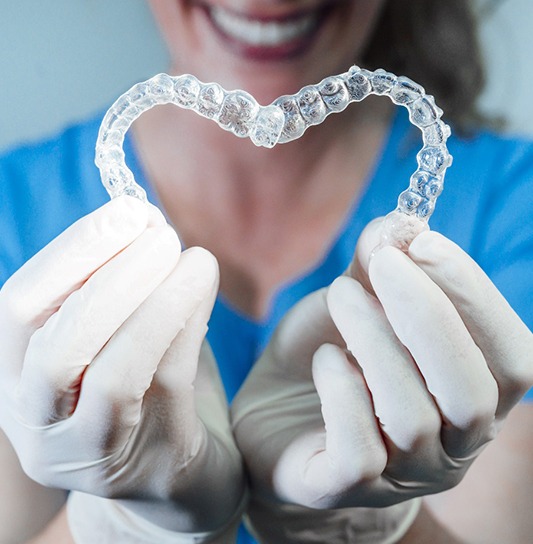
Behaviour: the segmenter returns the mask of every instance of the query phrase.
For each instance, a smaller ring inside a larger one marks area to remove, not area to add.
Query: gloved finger
[[[148,207],[135,198],[122,197],[113,200],[75,223],[41,250],[7,281],[0,293],[0,329],[5,340],[0,343],[4,384],[8,380],[13,387],[18,379],[22,361],[30,336],[46,322],[50,316],[56,312],[70,294],[75,291],[100,267],[137,238],[148,225]]]
[[[343,349],[335,345],[325,344],[318,349],[313,359],[313,379],[320,399],[325,428],[325,447],[320,451],[309,449],[307,462],[301,464],[299,468],[304,473],[304,484],[322,489],[324,494],[319,500],[338,500],[340,495],[355,486],[372,481],[380,476],[385,468],[387,460],[387,455],[374,412],[372,400],[361,372],[348,359]],[[323,503],[320,507],[332,507]]]
[[[456,308],[473,338],[483,353],[488,365],[498,384],[499,396],[497,416],[503,418],[522,396],[533,384],[533,335],[477,263],[458,246],[438,233],[430,232],[418,237],[411,246],[409,254],[412,259],[446,294]]]
[[[374,409],[382,430],[387,439],[387,445],[393,462],[400,464],[405,475],[406,466],[413,460],[422,468],[424,464],[431,466],[434,460],[442,453],[440,443],[441,417],[433,399],[427,390],[422,377],[409,352],[397,338],[378,300],[367,292],[356,280],[346,277],[341,277],[333,282],[328,293],[328,304],[332,317],[343,337],[349,350],[361,368],[372,397]]]
[[[382,227],[384,218],[380,217],[373,220],[364,228],[357,242],[353,259],[345,275],[350,276],[357,280],[369,293],[373,293],[373,288],[368,276],[368,267],[372,255],[381,242]]]
[[[190,320],[204,299],[210,295],[215,277],[213,262],[205,257],[206,251],[195,248],[184,252],[173,271],[134,312],[116,332],[88,368],[83,378],[80,398],[73,417],[88,428],[99,429],[103,436],[96,435],[96,442],[114,448],[124,444],[133,428],[140,419],[145,394],[152,385],[152,393],[157,396],[159,413],[167,432],[173,429],[172,399],[181,396],[186,387],[190,389],[198,360],[177,359],[174,364],[178,377],[171,383],[161,376],[153,383],[154,374],[169,374],[164,367],[169,365],[167,357],[176,341],[185,330],[190,328]],[[191,375],[190,379],[179,389],[181,375]],[[199,346],[191,346],[196,353],[181,353],[180,355],[198,355]],[[205,324],[199,326],[199,334],[205,334],[206,328]]]
[[[368,292],[373,293],[371,282],[368,277],[368,268],[372,256],[383,247],[392,246],[407,252],[409,246],[416,237],[430,229],[426,222],[421,220],[414,216],[409,216],[400,212],[394,211],[383,217],[376,218],[367,225],[359,238],[353,258],[346,274],[358,280]]]
[[[428,390],[434,397],[445,421],[442,437],[444,447],[451,456],[464,457],[492,438],[494,417],[498,396],[497,385],[481,353],[452,303],[438,286],[415,264],[403,252],[391,247],[385,247],[376,253],[370,262],[369,275],[375,291],[398,338],[411,353],[425,380]]]
[[[198,364],[197,375],[194,384],[194,393],[196,413],[198,417],[204,424],[211,435],[217,436],[220,442],[231,442],[232,447],[235,447],[233,437],[228,403],[223,384],[214,355],[207,341],[205,339],[202,343],[198,360]]]
[[[341,344],[342,339],[330,316],[326,300],[327,289],[324,288],[311,293],[295,305],[284,318],[276,330],[270,344],[273,359],[281,366],[277,369],[282,377],[289,376],[311,381],[311,361],[316,350],[324,343]]]
[[[137,239],[103,266],[88,279],[81,288],[70,295],[55,314],[50,317],[44,325],[33,334],[29,342],[17,391],[17,398],[21,417],[30,425],[38,426],[47,425],[66,417],[72,412],[78,395],[82,375],[85,369],[124,322],[167,276],[177,263],[180,253],[180,244],[174,231],[168,226],[147,228]]]
[[[148,211],[148,226],[152,227],[163,226],[168,223],[167,222],[161,210],[152,204],[148,202],[144,204]],[[121,196],[116,198],[122,198]]]
[[[170,425],[167,431],[167,437],[177,448],[190,446],[198,435],[198,424],[197,409],[195,405],[197,376],[200,353],[203,348],[204,339],[208,329],[207,325],[215,301],[219,280],[218,263],[212,254],[200,247],[189,248],[182,256],[183,266],[179,300],[189,299],[191,307],[195,306],[180,331],[175,337],[166,351],[156,372],[150,393],[157,397],[159,409],[163,409],[168,415]],[[204,389],[209,386],[203,383]]]

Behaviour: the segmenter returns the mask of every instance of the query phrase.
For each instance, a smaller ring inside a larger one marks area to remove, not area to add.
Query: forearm
[[[405,535],[397,544],[427,544],[429,541],[432,544],[467,544],[466,540],[460,540],[451,535],[449,531],[435,519],[427,508],[422,507],[414,522]],[[65,507],[60,512],[43,532],[31,540],[26,544],[75,544],[69,527]],[[225,544],[231,540],[227,540],[228,535],[219,535],[216,539],[209,541],[214,544],[218,542]],[[267,544],[276,542],[267,538],[262,541]],[[232,533],[232,528],[227,531]],[[296,521],[299,525],[302,521]],[[315,538],[321,535],[315,534]],[[296,536],[297,539],[301,537]]]
[[[66,507],[63,507],[55,517],[41,533],[27,542],[26,544],[75,544],[67,519]]]
[[[436,520],[429,509],[422,504],[418,515],[405,535],[397,544],[468,544],[466,540],[460,539],[456,537],[443,525]]]
[[[23,472],[17,457],[5,435],[0,431],[0,535],[0,542],[5,543],[20,542],[38,533],[54,516],[64,503],[66,498],[65,491],[43,487],[32,480]]]

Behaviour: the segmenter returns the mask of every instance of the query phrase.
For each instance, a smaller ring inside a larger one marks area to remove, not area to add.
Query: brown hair
[[[437,102],[445,112],[445,119],[456,130],[464,134],[481,125],[499,125],[498,121],[488,119],[478,112],[477,100],[485,84],[485,73],[478,39],[477,22],[470,2],[462,0],[387,0],[363,59],[363,66],[373,69],[381,67],[399,75],[406,75],[424,86],[427,92],[434,95]]]

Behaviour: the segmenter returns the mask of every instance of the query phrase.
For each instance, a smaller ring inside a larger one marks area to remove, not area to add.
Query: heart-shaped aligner
[[[300,137],[310,126],[322,123],[329,114],[343,111],[351,102],[359,102],[371,94],[387,96],[396,104],[408,108],[410,122],[422,131],[423,146],[417,156],[418,168],[411,177],[409,187],[399,195],[397,208],[391,213],[390,228],[398,230],[394,225],[410,225],[405,232],[387,232],[386,241],[404,249],[414,233],[427,228],[427,222],[434,209],[436,200],[442,190],[446,170],[453,162],[445,144],[450,134],[450,128],[441,120],[442,112],[431,95],[427,95],[422,87],[406,77],[398,76],[380,69],[373,72],[354,66],[344,73],[326,78],[316,85],[306,86],[294,95],[281,96],[268,106],[262,106],[248,93],[241,90],[227,91],[216,83],[202,83],[193,75],[170,76],[163,73],[135,85],[115,101],[104,117],[97,140],[95,162],[100,170],[102,182],[111,197],[128,194],[146,201],[146,193],[135,181],[132,173],[126,165],[123,147],[125,134],[135,119],[153,106],[170,103],[195,112],[216,122],[221,127],[240,137],[249,137],[255,145],[270,148],[278,144],[292,141]],[[398,220],[398,212],[404,216],[405,220]]]

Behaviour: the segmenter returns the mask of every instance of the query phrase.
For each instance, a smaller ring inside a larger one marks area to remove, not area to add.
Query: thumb
[[[200,247],[187,249],[181,257],[188,269],[189,278],[184,288],[188,298],[200,300],[193,312],[189,314],[183,326],[171,343],[157,368],[151,388],[151,394],[157,398],[158,410],[169,414],[168,421],[174,423],[166,430],[169,434],[176,433],[175,439],[185,447],[193,441],[198,432],[197,425],[198,420],[195,400],[198,388],[205,398],[217,397],[222,388],[216,369],[216,364],[212,363],[211,373],[207,377],[204,367],[198,378],[198,367],[200,358],[208,359],[213,358],[205,341],[209,320],[217,294],[219,281],[218,263],[212,254]]]
[[[316,350],[324,343],[338,344],[343,341],[330,315],[327,305],[327,288],[323,288],[308,295],[296,304],[283,319],[274,334],[269,346],[271,356],[267,360],[276,362],[277,370],[282,375],[311,381],[311,361]]]
[[[180,289],[182,291],[181,300],[195,310],[187,314],[184,324],[170,345],[158,366],[154,379],[161,392],[168,391],[174,397],[176,391],[191,389],[196,378],[198,361],[203,341],[207,332],[207,324],[211,314],[216,297],[219,281],[218,263],[213,255],[203,248],[195,247],[186,250],[182,255],[183,279]]]
[[[384,217],[380,217],[372,221],[365,227],[358,240],[352,261],[345,274],[355,279],[369,292],[373,292],[368,273],[368,269],[371,258],[373,254],[380,245],[382,241],[382,234]]]
[[[385,246],[393,246],[407,253],[411,242],[421,233],[430,229],[427,222],[420,219],[394,210],[386,216],[375,219],[366,226],[360,236],[354,253],[354,257],[346,273],[361,283],[369,293],[374,293],[368,275],[369,262],[375,253]]]

